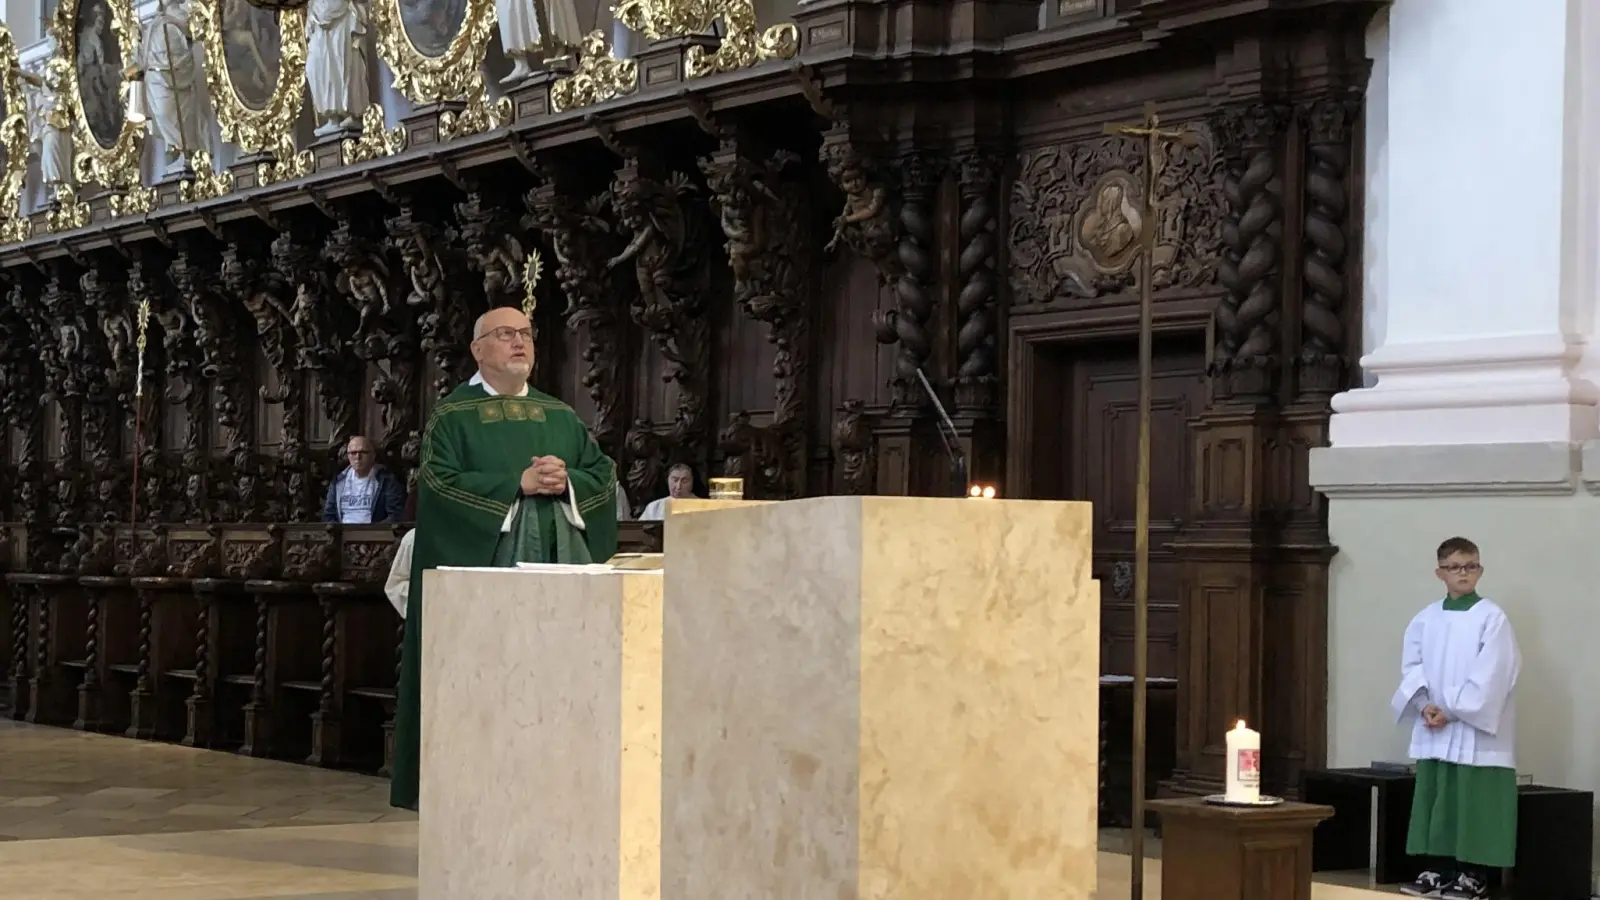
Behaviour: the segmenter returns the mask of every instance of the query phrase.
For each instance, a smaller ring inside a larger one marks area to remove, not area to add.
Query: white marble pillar
[[[1526,661],[1518,686],[1517,768],[1542,783],[1588,790],[1600,788],[1600,711],[1584,700],[1583,686],[1600,679],[1600,661],[1585,623],[1593,616],[1594,524],[1600,508],[1600,442],[1596,422],[1600,360],[1595,317],[1600,228],[1600,4],[1589,0],[1398,0],[1375,19],[1367,37],[1373,65],[1367,98],[1363,261],[1364,388],[1334,397],[1329,447],[1312,451],[1311,481],[1328,499],[1328,536],[1339,552],[1331,560],[1328,605],[1328,763],[1340,767],[1407,758],[1407,732],[1387,711],[1398,678],[1401,634],[1414,613],[1441,595],[1432,567],[1439,542],[1463,534],[1481,546],[1486,570],[1481,590],[1508,610]]]
[[[1596,117],[1595,11],[1581,0],[1397,0],[1370,36],[1375,63],[1368,104],[1365,307],[1369,345],[1362,364],[1368,387],[1334,397],[1330,437],[1334,448],[1484,444],[1574,444],[1596,436],[1597,389],[1586,377],[1585,344],[1593,330],[1594,304]]]

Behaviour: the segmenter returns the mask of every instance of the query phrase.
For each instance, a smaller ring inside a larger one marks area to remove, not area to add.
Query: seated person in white
[[[690,466],[681,463],[673,466],[668,472],[668,495],[650,502],[640,515],[639,521],[659,521],[665,518],[669,500],[687,498],[693,496],[694,474]]]
[[[402,537],[396,549],[384,590],[385,594],[400,616],[404,618],[406,614],[412,558],[416,532],[414,527]]]

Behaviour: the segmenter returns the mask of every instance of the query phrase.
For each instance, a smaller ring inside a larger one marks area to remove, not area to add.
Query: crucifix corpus
[[[1156,184],[1166,158],[1165,145],[1171,141],[1192,147],[1198,137],[1186,127],[1163,130],[1153,104],[1148,104],[1141,124],[1107,124],[1106,134],[1142,140],[1145,146],[1144,177],[1144,218],[1139,248],[1138,433],[1136,464],[1134,595],[1134,665],[1133,682],[1131,900],[1142,900],[1145,822],[1145,782],[1148,645],[1150,441],[1153,325],[1153,254],[1158,227]]]

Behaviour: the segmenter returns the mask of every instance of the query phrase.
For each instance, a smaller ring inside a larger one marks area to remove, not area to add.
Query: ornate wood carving
[[[871,415],[867,413],[861,400],[846,400],[833,422],[833,441],[839,459],[841,488],[845,494],[862,495],[876,493],[877,457],[876,438],[873,432]]]
[[[737,137],[725,138],[717,154],[701,162],[718,214],[734,279],[734,299],[749,317],[768,325],[768,338],[775,346],[773,369],[775,392],[771,423],[759,428],[751,426],[748,412],[735,413],[720,442],[728,476],[755,476],[746,484],[747,496],[786,499],[804,495],[807,460],[806,426],[810,408],[808,382],[810,319],[805,290],[810,254],[810,209],[805,185],[785,170],[798,167],[799,156],[783,150],[754,160]]]
[[[356,353],[379,368],[372,389],[372,397],[379,407],[383,434],[377,439],[387,461],[405,474],[410,485],[420,458],[422,426],[418,401],[425,362],[426,327],[437,329],[437,319],[428,321],[435,308],[431,296],[418,293],[420,285],[431,290],[442,287],[443,278],[430,244],[431,227],[418,222],[414,205],[408,200],[402,202],[396,215],[387,219],[387,246],[399,256],[403,268],[401,281],[410,285],[403,302],[395,303]]]
[[[207,445],[206,436],[210,427],[210,398],[203,386],[191,319],[176,291],[177,285],[174,281],[173,302],[153,315],[160,328],[167,389],[166,402],[182,405],[184,412],[184,435],[177,465],[169,465],[167,455],[158,452],[159,444],[151,444],[153,465],[144,468],[142,473],[147,479],[150,515],[148,521],[188,522],[203,521],[209,504],[205,500]]]
[[[1143,159],[1139,143],[1118,137],[1104,137],[1065,145],[1051,145],[1024,151],[1010,197],[1010,281],[1014,304],[1022,306],[1058,302],[1080,305],[1134,289],[1139,233],[1144,226]],[[1153,263],[1154,288],[1205,288],[1215,279],[1221,259],[1226,205],[1221,176],[1226,168],[1208,128],[1196,128],[1195,146],[1165,145],[1166,156],[1157,184],[1159,215]]]
[[[524,249],[513,231],[516,218],[508,206],[495,199],[496,194],[506,196],[508,192],[493,190],[474,180],[466,184],[466,198],[454,207],[459,222],[462,245],[471,268],[482,275],[483,294],[489,308],[521,305],[522,299]]]
[[[304,347],[313,348],[308,360],[315,375],[325,414],[331,426],[328,451],[319,472],[323,484],[341,468],[345,444],[358,432],[363,361],[352,351],[364,345],[377,319],[389,311],[388,270],[378,242],[364,233],[347,210],[342,210],[323,246],[323,258],[334,270],[331,287],[323,277],[315,277],[299,284],[295,312],[296,321],[307,320],[295,327]],[[330,303],[335,293],[344,297],[346,304]]]
[[[254,391],[247,355],[252,344],[236,314],[236,308],[214,289],[214,275],[222,265],[194,241],[182,242],[168,272],[186,312],[199,354],[201,383],[212,387],[212,409],[225,457],[218,459],[210,454],[208,434],[204,431],[186,447],[185,469],[189,474],[191,516],[202,510],[200,521],[237,521],[250,513],[257,499],[254,445]],[[204,396],[195,401],[201,409],[206,405]]]
[[[992,151],[980,150],[966,154],[960,161],[958,183],[961,202],[958,267],[957,326],[956,407],[961,415],[994,415],[1000,400],[997,364],[997,335],[998,277],[996,269],[998,249],[996,202],[1002,158]]]
[[[841,243],[861,257],[875,264],[885,282],[897,278],[902,268],[897,254],[901,225],[894,206],[892,189],[887,173],[861,153],[852,141],[848,123],[840,123],[825,133],[819,154],[831,181],[845,196],[843,207],[833,221],[832,237],[823,250],[829,254]]]
[[[587,392],[595,409],[589,425],[602,449],[614,459],[622,459],[628,392],[622,376],[622,354],[625,342],[626,295],[607,271],[607,261],[623,247],[603,214],[611,199],[608,192],[580,201],[570,172],[555,166],[545,166],[541,184],[527,193],[525,200],[528,209],[527,226],[540,230],[550,243],[556,262],[554,276],[567,297],[566,322],[569,331],[582,334],[584,370],[578,381]]]
[[[172,482],[170,463],[162,451],[166,424],[160,401],[164,361],[169,359],[164,350],[164,333],[160,312],[166,303],[159,281],[161,265],[153,261],[153,251],[143,250],[131,254],[127,272],[127,303],[132,340],[122,359],[118,381],[121,392],[118,405],[123,412],[125,432],[132,436],[127,456],[137,456],[139,470],[137,506],[141,520],[154,523],[167,520],[166,493]],[[148,302],[151,313],[147,325],[147,340],[144,374],[144,396],[136,399],[137,310],[141,302]]]
[[[898,345],[892,381],[895,407],[921,406],[926,401],[916,374],[932,353],[932,321],[934,310],[934,283],[938,276],[934,224],[936,193],[942,170],[940,161],[929,153],[913,152],[901,158],[898,165],[901,188],[901,201],[898,213],[900,228],[897,252],[901,264],[895,282],[896,307],[874,313],[873,322],[879,343]]]
[[[446,264],[449,236],[439,227],[422,217],[410,199],[402,201],[396,214],[386,220],[389,247],[398,255],[402,274],[409,287],[405,288],[405,305],[411,309],[419,334],[419,348],[432,362],[436,371],[431,387],[435,397],[442,397],[454,388],[470,336],[471,321],[466,310],[449,290]]]
[[[0,310],[0,382],[0,413],[5,419],[4,440],[9,520],[27,524],[32,532],[42,523],[43,503],[40,488],[43,423],[39,399],[44,392],[44,372],[42,347],[35,343],[36,332],[31,322],[38,317],[28,315],[27,289],[19,278],[12,286],[5,305]]]
[[[89,481],[85,518],[93,521],[110,522],[122,518],[125,493],[124,469],[117,461],[119,383],[133,347],[134,338],[131,318],[127,314],[126,299],[116,285],[127,281],[124,274],[111,269],[106,260],[95,260],[80,275],[80,290],[85,304],[98,327],[84,327],[80,340],[84,385],[83,419],[85,464]]]
[[[625,438],[625,457],[628,461],[625,476],[626,492],[633,506],[633,511],[636,516],[652,497],[663,488],[667,467],[665,460],[665,443],[648,420],[636,419],[627,431]]]
[[[44,316],[35,319],[34,333],[47,377],[46,402],[54,401],[58,410],[56,436],[56,460],[53,476],[51,519],[58,528],[74,529],[83,490],[82,472],[79,467],[82,457],[82,404],[87,370],[83,356],[85,326],[81,314],[81,299],[64,285],[65,264],[53,265],[39,298]]]
[[[630,159],[618,173],[610,197],[623,231],[631,238],[627,246],[607,262],[608,269],[632,262],[640,292],[632,307],[632,318],[655,339],[667,364],[663,379],[677,385],[675,418],[663,446],[671,462],[688,462],[704,469],[709,449],[710,423],[708,409],[711,339],[707,310],[709,282],[707,265],[708,219],[693,197],[694,188],[680,172],[658,179],[642,175],[638,159]]]
[[[1269,400],[1276,389],[1280,366],[1278,328],[1281,299],[1278,274],[1281,267],[1283,192],[1278,152],[1287,116],[1284,107],[1268,102],[1223,107],[1213,116],[1213,128],[1227,158],[1226,194],[1231,210],[1222,234],[1228,249],[1218,275],[1227,291],[1217,307],[1212,372],[1218,379],[1219,395],[1246,403]]]
[[[1347,171],[1349,166],[1354,121],[1360,115],[1360,99],[1346,95],[1320,98],[1302,106],[1298,116],[1306,130],[1305,204],[1303,230],[1305,247],[1302,259],[1303,295],[1297,386],[1302,397],[1327,397],[1343,388],[1346,370],[1344,317],[1347,292],[1345,266],[1349,240]]]

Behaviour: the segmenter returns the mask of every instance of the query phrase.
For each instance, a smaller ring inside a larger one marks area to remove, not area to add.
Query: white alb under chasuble
[[[1431,759],[1464,765],[1515,768],[1515,685],[1522,663],[1512,626],[1502,609],[1487,598],[1479,598],[1468,610],[1450,611],[1438,600],[1417,614],[1404,633],[1400,684],[1390,703],[1399,721],[1409,713],[1415,716],[1409,754],[1416,760]],[[1439,729],[1430,728],[1421,720],[1420,711],[1430,703],[1440,708],[1451,721]]]

